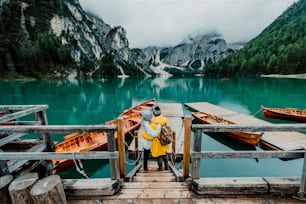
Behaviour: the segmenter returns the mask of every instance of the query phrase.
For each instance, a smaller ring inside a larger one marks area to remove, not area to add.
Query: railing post
[[[135,131],[134,135],[135,137],[134,136],[135,140],[135,148],[136,152],[135,150],[135,156],[136,164],[140,163],[138,162],[139,150],[139,138],[138,140],[139,136],[139,131]]]
[[[55,150],[55,146],[54,142],[50,133],[41,133],[43,134],[39,134],[41,139],[43,138],[41,137],[43,137],[47,146],[47,149],[51,151],[54,151]],[[35,115],[35,119],[39,121],[41,121],[41,125],[48,125],[48,122],[45,110],[43,111],[35,112],[34,115]]]
[[[111,159],[109,160],[110,166],[111,176],[112,180],[116,180],[120,178],[119,166],[119,162],[118,159]],[[111,132],[107,132],[107,142],[108,150],[109,152],[113,152],[116,151],[116,147],[115,132],[113,131],[109,131]]]
[[[183,158],[184,166],[183,170],[184,178],[185,179],[189,177],[190,159],[190,146],[191,130],[191,126],[192,122],[191,117],[186,117],[184,121],[184,153]]]
[[[0,160],[0,177],[6,175],[10,174],[6,160]],[[1,150],[0,148],[0,152],[4,152]]]
[[[118,146],[119,158],[120,176],[122,178],[124,178],[126,175],[126,168],[125,164],[126,160],[125,153],[125,140],[124,133],[123,120],[122,118],[118,118],[117,123],[117,128],[118,126],[117,133],[117,138]]]
[[[175,164],[176,156],[176,133],[175,132],[172,133],[173,135],[172,139],[173,137],[172,146],[172,160]]]
[[[299,192],[297,194],[298,197],[302,199],[305,199],[306,197],[306,190],[305,192],[306,188],[305,190],[306,184],[306,150],[305,148],[304,159],[303,168],[301,177],[301,181],[299,189]]]
[[[193,151],[196,152],[201,152],[202,140],[202,131],[201,129],[197,129],[195,134],[194,139]],[[199,179],[200,177],[200,158],[196,158],[198,159],[192,159],[192,171],[191,176],[192,174],[192,179]]]

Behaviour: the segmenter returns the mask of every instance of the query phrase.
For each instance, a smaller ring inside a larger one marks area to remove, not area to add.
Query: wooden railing
[[[246,131],[250,132],[261,131],[297,131],[306,132],[306,124],[286,124],[252,125],[207,125],[197,124],[191,125],[191,118],[185,118],[185,135],[184,158],[184,178],[189,178],[190,164],[192,165],[191,174],[192,179],[200,179],[200,160],[204,158],[209,158],[213,159],[220,158],[280,158],[287,159],[304,158],[304,165],[303,167],[299,192],[301,194],[306,195],[306,153],[305,151],[306,147],[304,147],[304,150],[294,151],[259,151],[261,152],[253,151],[202,151],[201,147],[202,145],[202,132],[237,132]],[[193,133],[193,147],[192,151],[190,151],[191,133]]]
[[[107,137],[108,151],[101,152],[101,151],[94,152],[94,151],[83,153],[66,153],[44,152],[0,152],[0,172],[5,172],[9,174],[7,170],[6,160],[42,160],[65,159],[109,159],[110,165],[111,179],[119,179],[121,174],[123,177],[125,174],[125,151],[124,146],[117,151],[117,146],[115,136],[115,132],[117,131],[118,144],[124,143],[123,126],[122,119],[118,119],[117,125],[55,125],[33,126],[21,125],[23,126],[0,126],[0,133],[12,133],[16,134],[21,133],[31,133],[42,134],[47,133],[51,135],[53,133],[60,133],[83,132],[89,132],[93,131],[98,132],[107,132]],[[122,161],[118,162],[120,157]]]

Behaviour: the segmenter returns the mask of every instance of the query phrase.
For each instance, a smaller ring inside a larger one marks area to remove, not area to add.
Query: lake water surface
[[[254,78],[241,79],[236,78],[225,81],[218,79],[206,79],[199,77],[189,77],[185,78],[159,78],[137,79],[130,78],[120,79],[69,81],[58,80],[16,81],[0,81],[0,105],[35,104],[48,104],[47,116],[49,124],[54,125],[101,124],[118,116],[124,109],[148,99],[155,98],[159,102],[174,102],[183,104],[189,102],[207,102],[241,113],[249,115],[274,123],[291,123],[293,122],[262,118],[259,106],[264,105],[270,107],[290,107],[306,109],[306,79]],[[206,159],[201,161],[201,177],[215,177],[222,176],[226,177],[243,176],[249,177],[254,176],[301,176],[303,160],[299,159],[288,161],[284,161],[277,159]],[[205,135],[203,139],[202,150],[248,150],[253,148],[219,136]],[[104,161],[87,161],[83,163],[86,173],[91,177],[106,177],[110,176],[108,162]],[[72,168],[61,173],[64,178],[82,177]],[[54,140],[62,142],[62,135],[55,135]],[[186,109],[184,113],[190,117],[190,112]],[[133,167],[128,165],[127,170]],[[257,151],[263,151],[259,147]],[[134,163],[131,159],[128,163]]]

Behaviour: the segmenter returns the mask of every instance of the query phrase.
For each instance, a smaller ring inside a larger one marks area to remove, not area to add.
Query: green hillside
[[[222,77],[227,76],[251,76],[265,74],[293,74],[306,73],[306,0],[301,0],[295,3],[262,32],[259,36],[250,41],[243,49],[207,67],[205,71],[205,76],[217,76]]]
[[[54,36],[50,29],[50,20],[55,12],[64,16],[67,11],[65,6],[63,0],[39,1],[35,1],[25,0],[23,4],[19,1],[12,1],[8,4],[3,4],[3,12],[1,13],[0,24],[0,72],[5,75],[1,77],[15,78],[21,75],[39,78],[42,77],[49,72],[53,72],[56,67],[58,70],[63,69],[72,62],[69,52],[67,50],[62,44],[59,39]],[[27,9],[22,9],[22,4],[25,8]]]

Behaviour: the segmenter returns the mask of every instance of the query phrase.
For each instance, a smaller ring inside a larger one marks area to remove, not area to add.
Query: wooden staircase
[[[134,177],[133,176],[132,182],[124,182],[121,187],[120,191],[114,196],[108,197],[103,198],[103,204],[114,203],[123,204],[127,203],[144,204],[156,203],[159,204],[187,204],[192,203],[190,193],[187,184],[184,182],[176,182],[177,179],[173,173],[169,170],[157,171],[157,162],[149,162],[148,166],[150,170],[145,172],[140,168]]]

